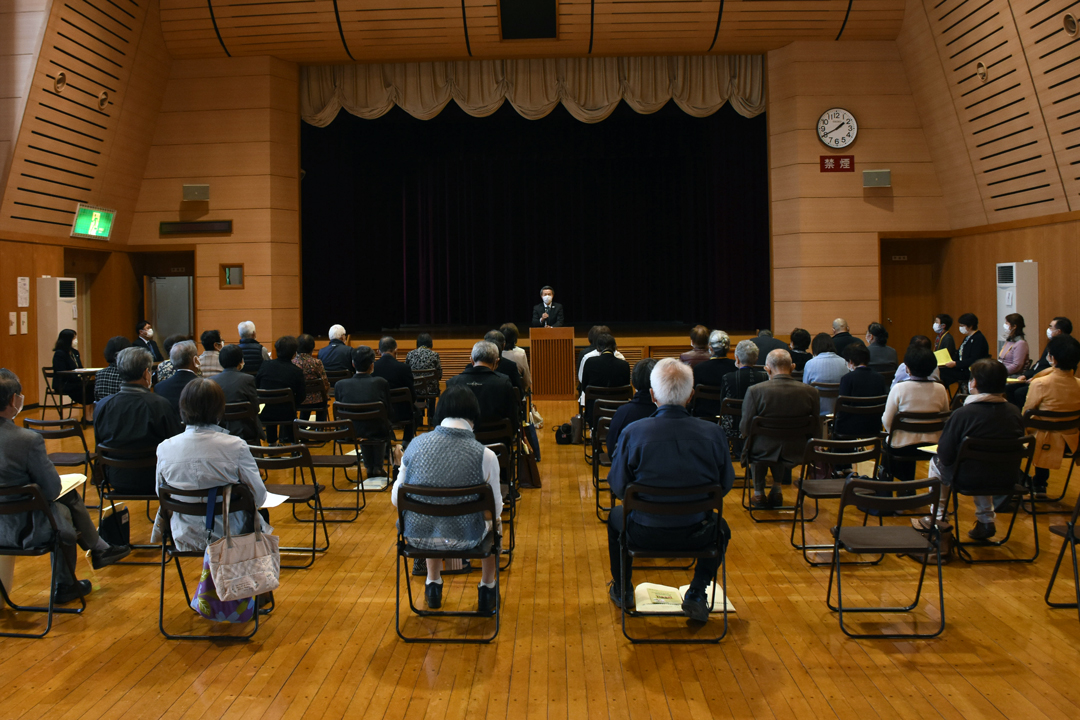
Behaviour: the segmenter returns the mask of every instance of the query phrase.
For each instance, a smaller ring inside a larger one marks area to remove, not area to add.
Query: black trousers
[[[699,550],[714,545],[718,528],[722,535],[722,550],[725,551],[730,537],[730,530],[725,520],[718,521],[714,512],[707,520],[689,526],[662,528],[640,525],[631,520],[626,524],[631,544],[645,548],[659,550]],[[610,512],[608,526],[609,558],[612,577],[618,588],[622,566],[620,540],[622,531],[624,507],[619,505]],[[719,567],[720,559],[706,558],[698,560],[691,585],[696,589],[704,590],[713,579]],[[633,589],[632,568],[628,565],[625,569],[625,582],[624,593]]]

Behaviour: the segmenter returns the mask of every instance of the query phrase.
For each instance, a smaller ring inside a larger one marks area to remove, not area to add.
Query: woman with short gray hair
[[[719,392],[725,376],[738,370],[736,364],[728,355],[730,347],[730,336],[722,330],[714,330],[709,334],[708,344],[711,357],[693,368],[695,386],[702,386]],[[692,409],[694,416],[714,419],[720,416],[722,401],[702,398],[696,398]],[[756,348],[754,344],[748,341],[744,342]]]
[[[743,400],[750,386],[768,380],[768,373],[754,368],[759,356],[758,345],[748,340],[738,342],[735,351],[737,370],[725,376],[720,386],[723,399]],[[738,430],[739,417],[729,415],[721,417],[721,426],[728,438],[734,457],[741,455],[742,443]]]

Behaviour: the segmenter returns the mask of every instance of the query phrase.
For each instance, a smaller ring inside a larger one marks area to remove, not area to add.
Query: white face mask
[[[967,335],[968,333],[968,328],[962,325],[958,328],[961,335]]]
[[[16,415],[22,412],[25,402],[25,397],[21,392],[17,396],[19,399],[18,403],[15,403],[13,398],[12,404],[16,409]]]
[[[1010,333],[1010,326],[1008,323],[1004,323],[1003,326],[1004,331],[1008,334]]]
[[[154,334],[154,330],[151,328],[147,328],[146,331],[146,338],[149,339],[153,338]]]
[[[973,381],[969,381],[968,386],[968,393],[972,395],[978,394],[977,393],[977,391]]]
[[[1054,333],[1053,328],[1047,328],[1046,333],[1047,338],[1052,340],[1054,336],[1053,331]]]
[[[542,295],[542,300],[545,305],[551,305],[553,299],[553,295],[549,295],[546,294]]]
[[[943,327],[941,323],[934,323],[933,325],[933,329],[935,333],[940,333],[943,331]]]
[[[76,338],[72,340],[72,349],[74,350],[78,348],[78,342],[77,338]]]

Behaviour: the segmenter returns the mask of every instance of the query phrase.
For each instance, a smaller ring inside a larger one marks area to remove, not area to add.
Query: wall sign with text
[[[824,173],[831,172],[854,172],[854,155],[830,155],[828,156],[820,156],[819,160],[820,166],[820,172]]]

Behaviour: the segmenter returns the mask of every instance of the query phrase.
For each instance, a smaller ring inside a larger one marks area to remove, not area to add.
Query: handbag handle
[[[217,487],[211,487],[208,492],[205,525],[207,532],[207,545],[211,544],[213,526],[214,512],[217,496]]]

